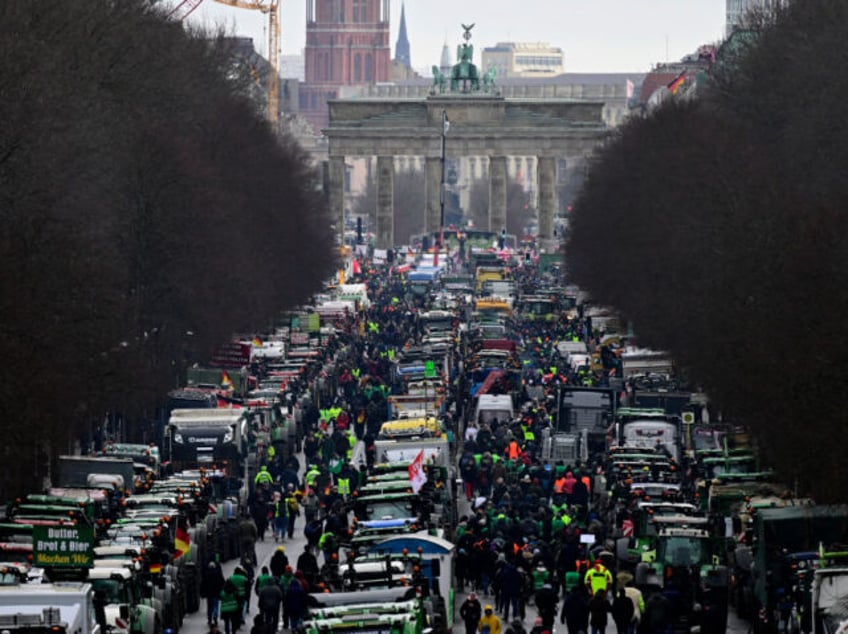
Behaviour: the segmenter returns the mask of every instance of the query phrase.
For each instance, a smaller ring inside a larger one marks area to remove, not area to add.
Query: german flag
[[[220,385],[226,388],[232,388],[233,384],[231,379],[226,371],[222,371]]]
[[[175,560],[188,553],[190,549],[190,536],[186,529],[181,523],[177,527],[175,535],[175,551],[174,558]]]
[[[162,572],[162,564],[160,563],[151,563],[149,566],[149,572],[152,574],[157,574]]]
[[[669,90],[672,94],[676,94],[679,88],[685,83],[686,79],[686,71],[682,71],[675,79],[670,82],[667,86]]]
[[[252,345],[255,347],[262,347],[263,343],[261,339],[257,336],[254,336],[252,340]]]

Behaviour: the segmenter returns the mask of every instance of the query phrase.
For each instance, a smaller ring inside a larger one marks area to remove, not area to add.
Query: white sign
[[[427,476],[423,469],[424,453],[422,449],[417,456],[409,466],[408,468],[411,485],[414,493],[418,493],[423,486],[427,481]]]
[[[423,454],[423,460],[430,461],[435,457],[439,457],[440,451],[438,447],[427,447],[416,453],[415,449],[385,450],[384,455],[385,457],[383,461],[393,463],[413,461],[419,454]]]

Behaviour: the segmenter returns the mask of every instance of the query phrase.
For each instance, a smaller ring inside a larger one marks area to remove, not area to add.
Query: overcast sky
[[[725,0],[405,0],[406,20],[413,68],[428,69],[439,62],[442,46],[447,41],[454,56],[462,35],[461,23],[475,25],[471,42],[475,47],[475,62],[479,64],[481,48],[503,41],[528,42],[545,42],[564,49],[566,72],[647,72],[657,63],[678,60],[702,44],[718,42],[723,36],[725,19]],[[192,24],[221,23],[237,35],[252,37],[257,50],[264,55],[267,50],[266,17],[257,11],[233,8],[211,0],[205,0],[189,19]],[[282,54],[300,54],[305,40],[305,0],[280,0],[282,11]],[[392,0],[390,41],[393,56],[401,10],[401,0]]]

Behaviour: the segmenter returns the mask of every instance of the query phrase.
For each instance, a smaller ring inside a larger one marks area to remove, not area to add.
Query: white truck
[[[42,634],[46,632],[53,634],[100,634],[103,623],[98,622],[95,605],[95,594],[91,585],[87,583],[66,582],[50,584],[32,584],[0,586],[0,631],[7,631],[11,634]]]
[[[848,561],[848,553],[822,553],[821,559],[824,565],[814,571],[811,594],[812,622],[812,634],[831,634],[848,632],[848,566],[844,562]],[[834,554],[841,560],[841,564],[829,566],[824,562],[829,561]]]
[[[215,463],[225,461],[230,465],[240,465],[246,454],[247,446],[247,410],[222,408],[214,409],[176,409],[172,411],[168,425],[168,438],[171,460],[176,470],[197,468],[201,466],[211,467]],[[229,475],[238,476],[240,468]]]

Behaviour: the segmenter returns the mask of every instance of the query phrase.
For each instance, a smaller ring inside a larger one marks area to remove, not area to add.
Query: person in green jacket
[[[237,566],[228,581],[235,589],[235,594],[238,604],[237,620],[235,622],[236,628],[240,627],[245,616],[245,608],[247,603],[249,588],[249,582],[246,572],[241,566]]]
[[[240,618],[239,605],[236,587],[229,578],[225,583],[220,595],[220,614],[225,626],[225,634],[234,634],[240,623]]]
[[[257,595],[259,595],[260,591],[267,585],[275,582],[274,577],[270,574],[268,566],[262,566],[260,575],[257,576],[254,588]]]

